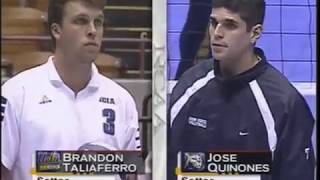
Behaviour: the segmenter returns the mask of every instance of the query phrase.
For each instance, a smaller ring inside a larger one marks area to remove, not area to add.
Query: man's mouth
[[[90,42],[88,43],[83,44],[86,46],[94,46],[98,47],[98,44],[94,42]]]
[[[216,43],[212,43],[212,46],[219,47],[227,47],[227,45],[223,44]]]

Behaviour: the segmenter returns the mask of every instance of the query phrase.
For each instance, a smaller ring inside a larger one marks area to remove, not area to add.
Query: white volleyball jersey
[[[131,95],[123,88],[111,80],[101,75],[94,64],[92,66],[92,74],[91,79],[87,86],[75,96],[74,92],[63,83],[55,68],[52,57],[50,57],[47,63],[32,69],[23,72],[10,79],[2,86],[1,105],[2,164],[6,166],[12,173],[15,180],[27,180],[31,179],[32,160],[32,154],[37,150],[72,150],[87,149],[86,146],[99,145],[111,150],[141,150],[138,123],[138,117],[135,103]]]

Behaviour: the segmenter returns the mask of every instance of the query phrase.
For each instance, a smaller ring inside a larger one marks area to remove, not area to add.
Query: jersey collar
[[[53,61],[53,57],[55,56],[50,56],[48,59],[47,66],[49,74],[49,79],[52,84],[56,87],[60,87],[65,84],[64,83],[60,77],[55,67]],[[97,90],[99,87],[99,77],[100,75],[96,66],[93,62],[92,65],[92,74],[91,79],[88,84],[86,88],[92,89],[93,90]]]

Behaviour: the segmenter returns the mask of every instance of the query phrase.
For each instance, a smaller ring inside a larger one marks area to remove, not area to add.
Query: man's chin
[[[212,48],[212,57],[217,60],[221,60],[225,59],[226,55],[225,52],[219,51],[214,51]]]
[[[98,55],[98,53],[86,53],[83,57],[84,60],[91,63],[95,61]]]
[[[80,60],[81,63],[84,64],[90,64],[90,65],[95,62],[96,58],[97,57],[91,57],[93,56],[87,57],[82,56]]]
[[[225,56],[217,55],[213,55],[213,57],[215,60],[222,61],[225,59]]]

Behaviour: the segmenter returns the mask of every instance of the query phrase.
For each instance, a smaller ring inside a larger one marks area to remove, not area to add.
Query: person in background
[[[98,71],[94,62],[100,50],[103,35],[104,19],[104,1],[98,0],[50,0],[48,10],[48,22],[50,34],[53,40],[54,50],[53,56],[49,57],[46,63],[21,73],[8,80],[2,85],[1,104],[1,157],[1,170],[2,180],[31,180],[32,156],[36,151],[45,150],[141,150],[138,122],[138,117],[135,103],[132,97],[126,90],[110,79],[101,75]],[[132,175],[128,178],[135,179],[136,175]]]
[[[180,36],[179,44],[181,59],[178,66],[175,79],[179,79],[185,71],[192,67],[195,64],[196,56],[203,40],[206,36],[208,25],[208,23],[211,11],[211,0],[190,0],[188,13],[186,21]]]

